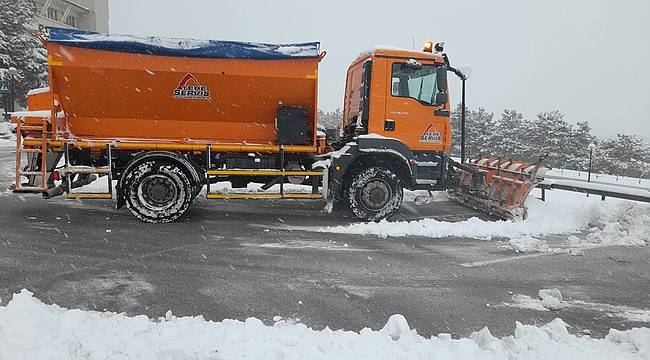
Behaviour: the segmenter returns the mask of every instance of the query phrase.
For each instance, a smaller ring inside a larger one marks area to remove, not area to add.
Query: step
[[[68,193],[65,198],[72,199],[112,199],[112,194],[106,193]]]
[[[209,193],[205,196],[209,199],[320,199],[324,198],[323,194],[301,193],[286,193],[282,194],[276,193]]]
[[[64,174],[108,174],[111,170],[107,167],[101,167],[79,166],[68,166],[63,169]]]
[[[41,187],[23,186],[22,187],[18,187],[13,189],[13,192],[22,193],[41,193],[45,190]]]
[[[434,185],[438,183],[438,180],[426,179],[416,179],[416,184],[419,185]]]
[[[416,164],[419,167],[437,167],[439,164],[439,162],[433,161],[417,161]]]
[[[19,174],[25,176],[43,176],[43,173],[40,171],[19,171]]]
[[[43,153],[43,150],[40,148],[19,148],[18,151],[22,153]]]
[[[263,169],[259,170],[243,169],[219,169],[217,170],[208,170],[206,173],[213,176],[219,175],[240,176],[308,176],[323,176],[323,171],[309,171],[305,170],[291,171],[285,171],[273,169]]]
[[[43,131],[43,127],[41,126],[35,126],[23,125],[25,126],[20,126],[19,128],[21,132],[24,131]]]

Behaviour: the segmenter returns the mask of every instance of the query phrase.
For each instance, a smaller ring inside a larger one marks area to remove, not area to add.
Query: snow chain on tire
[[[360,219],[370,221],[377,221],[388,218],[394,214],[400,207],[403,199],[403,190],[399,177],[391,171],[382,167],[372,167],[358,172],[354,175],[348,191],[348,200],[351,208],[355,216]]]
[[[124,193],[127,207],[132,214],[142,221],[152,223],[160,223],[171,222],[181,217],[189,207],[195,195],[193,184],[186,172],[173,162],[158,158],[151,158],[136,164],[126,175]]]

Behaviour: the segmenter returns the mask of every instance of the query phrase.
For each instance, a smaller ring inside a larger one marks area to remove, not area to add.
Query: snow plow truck
[[[370,222],[390,217],[401,207],[404,189],[447,191],[459,202],[502,218],[525,217],[525,200],[531,190],[542,180],[545,167],[508,160],[481,158],[462,163],[449,158],[452,133],[447,73],[463,74],[451,65],[441,43],[427,42],[422,51],[379,47],[360,54],[347,70],[340,138],[334,143],[317,127],[318,66],[325,56],[317,42],[281,45],[273,44],[111,35],[50,27],[40,38],[48,52],[49,87],[32,90],[28,95],[28,110],[11,115],[17,126],[15,192],[41,193],[45,199],[61,195],[74,199],[116,199],[118,209],[125,205],[132,214],[144,222],[171,222],[182,216],[201,192],[209,199],[325,199],[349,206],[356,217]],[[83,192],[83,186],[103,176],[109,177],[106,192]],[[231,182],[232,191],[214,191],[217,182]],[[263,183],[259,192],[239,191],[250,183]]]

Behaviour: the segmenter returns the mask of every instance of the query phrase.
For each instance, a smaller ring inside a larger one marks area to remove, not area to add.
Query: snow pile
[[[9,122],[5,122],[0,117],[0,145],[5,144],[13,144],[15,140],[15,135],[12,130],[15,128],[15,125]],[[0,116],[2,115],[1,113]]]
[[[583,247],[609,245],[632,245],[645,246],[650,240],[650,206],[633,203],[627,203],[620,211],[613,213],[602,213],[597,216],[590,229],[586,239],[582,240],[576,237],[570,239],[572,246]]]
[[[564,302],[561,292],[557,289],[553,288],[554,289],[541,289],[538,293],[539,298],[538,299],[525,295],[517,294],[512,296],[513,304],[505,304],[509,306],[540,311],[559,310],[568,307],[568,303]]]
[[[563,302],[563,298],[561,292],[557,289],[543,289],[539,290],[538,295],[541,298],[543,307],[552,310],[558,310],[564,307]]]
[[[509,244],[512,249],[518,252],[545,252],[549,251],[549,247],[548,243],[544,240],[535,238],[531,236],[524,236],[520,238],[514,238],[509,241]]]
[[[527,295],[517,294],[512,296],[512,303],[502,304],[506,306],[539,311],[559,310],[568,309],[578,309],[604,313],[609,317],[615,316],[629,321],[650,323],[650,310],[634,308],[629,306],[621,305],[614,305],[602,303],[577,300],[564,300],[561,292],[557,289],[543,289],[538,292],[538,298],[534,298]]]
[[[650,205],[611,198],[602,203],[598,197],[587,197],[583,194],[563,192],[557,192],[559,196],[554,196],[545,202],[532,196],[527,200],[528,210],[528,219],[521,221],[487,221],[474,217],[463,221],[455,222],[441,221],[430,218],[415,221],[391,222],[385,220],[375,223],[357,223],[349,225],[314,229],[323,232],[329,232],[368,235],[389,236],[420,236],[437,238],[448,237],[465,237],[489,240],[493,238],[501,238],[516,239],[509,244],[517,251],[547,251],[543,243],[533,238],[553,234],[574,234],[588,229],[589,235],[582,240],[576,237],[572,237],[571,245],[579,247],[610,245],[645,245],[650,239]]]
[[[650,354],[650,328],[640,328],[624,331],[611,330],[603,340],[569,334],[565,323],[559,318],[542,327],[523,325],[517,322],[514,335],[499,339],[491,335],[487,327],[467,338],[454,339],[448,334],[440,334],[427,339],[418,335],[401,315],[393,315],[383,329],[376,331],[366,328],[358,332],[325,329],[321,331],[315,331],[302,324],[280,321],[271,326],[266,326],[259,320],[250,318],[245,321],[225,320],[221,322],[206,321],[201,317],[175,317],[169,311],[165,317],[154,320],[141,316],[131,317],[115,313],[64,309],[54,305],[44,305],[25,290],[14,296],[6,307],[0,307],[0,359],[105,359],[109,358],[132,359],[404,359],[575,359],[647,359]]]

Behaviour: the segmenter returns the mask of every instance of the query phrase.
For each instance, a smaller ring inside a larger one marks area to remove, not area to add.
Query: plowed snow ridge
[[[616,199],[608,199],[604,203],[596,196],[587,197],[583,194],[555,191],[544,202],[532,196],[527,200],[529,217],[522,221],[487,221],[474,217],[460,222],[450,222],[431,219],[403,222],[382,221],[377,223],[357,223],[345,226],[318,228],[317,231],[382,236],[420,236],[437,238],[448,237],[466,237],[489,240],[495,237],[515,239],[531,236],[542,236],[552,234],[571,234],[586,230],[589,234],[583,239],[572,237],[571,245],[581,247],[604,245],[646,245],[650,238],[650,205],[646,204]]]
[[[603,359],[647,359],[650,354],[650,328],[636,328],[625,331],[611,330],[604,339],[570,335],[566,324],[558,318],[541,327],[516,323],[514,335],[500,339],[492,336],[487,328],[471,334],[468,338],[454,339],[447,334],[424,338],[411,329],[403,315],[392,315],[383,329],[376,331],[366,328],[358,332],[325,329],[318,332],[304,325],[279,320],[269,327],[254,317],[244,321],[226,320],[219,322],[205,321],[201,316],[176,318],[169,312],[163,317],[156,320],[143,316],[130,317],[115,313],[64,309],[56,305],[45,305],[25,289],[4,306],[0,306],[0,359],[187,359],[365,359],[494,359],[525,360],[544,359],[598,360]]]

